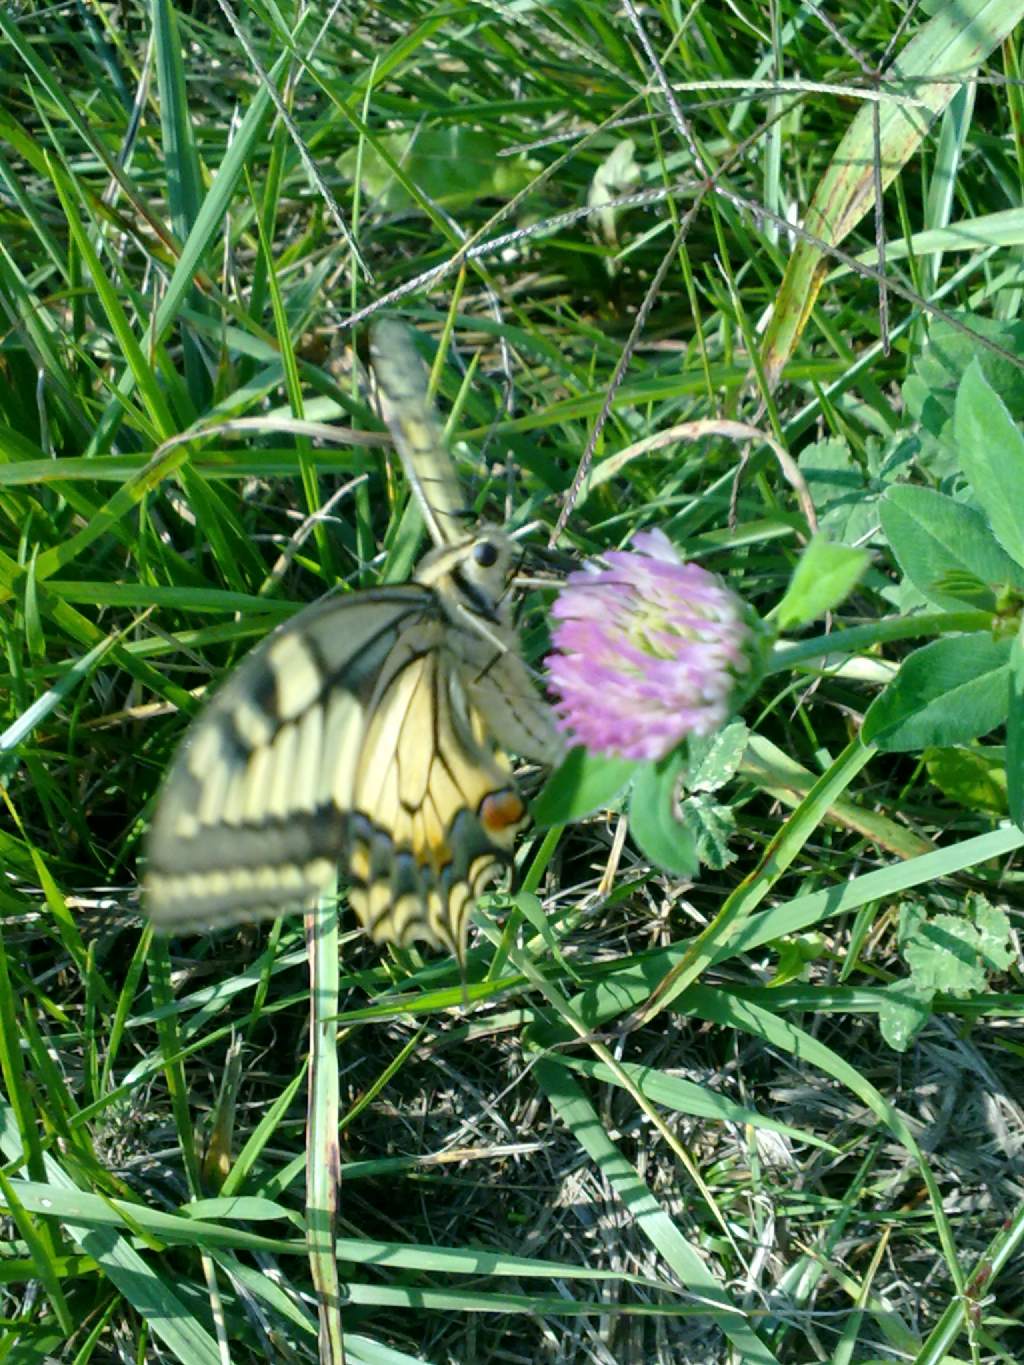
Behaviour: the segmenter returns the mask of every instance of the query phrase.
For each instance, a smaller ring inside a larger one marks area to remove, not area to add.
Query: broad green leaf
[[[981,513],[940,493],[924,487],[901,485],[888,490],[879,505],[882,527],[903,573],[926,598],[946,609],[959,610],[965,605],[993,609],[997,600],[993,589],[1009,582],[1024,586],[1024,573],[996,542]]]
[[[541,828],[580,819],[596,810],[614,805],[641,766],[637,761],[595,754],[576,746],[551,776],[532,806],[534,821]]]
[[[1018,565],[1024,566],[1024,439],[1002,400],[985,379],[978,362],[974,360],[967,370],[957,396],[954,421],[954,427],[960,461],[977,500],[986,513],[996,540]]]
[[[936,992],[922,988],[910,979],[893,982],[886,988],[878,1015],[880,1031],[889,1046],[898,1052],[905,1052],[932,1015],[931,1002]]]
[[[904,382],[903,393],[913,419],[934,432],[953,417],[957,393],[968,368],[976,361],[987,382],[1000,396],[1015,420],[1024,420],[1024,371],[1012,358],[1024,352],[1024,323],[965,311],[954,311],[949,316],[935,319],[930,327],[926,344],[914,360],[912,377]],[[1005,356],[978,344],[979,337],[1006,352]],[[1024,219],[1019,209],[1013,213]]]
[[[416,127],[414,131],[393,133],[363,146],[360,167],[357,147],[350,148],[339,159],[338,166],[343,176],[353,180],[359,167],[362,189],[375,210],[393,213],[420,210],[414,190],[447,209],[458,209],[487,198],[509,199],[525,187],[541,166],[523,155],[512,157],[500,156],[504,143],[488,131],[457,125],[449,127]],[[393,167],[401,168],[402,178]]]
[[[978,933],[966,917],[944,913],[924,920],[903,950],[903,954],[912,971],[915,984],[922,988],[959,995],[971,995],[983,991],[986,986],[986,975],[980,959]]]
[[[695,839],[675,815],[676,791],[680,776],[687,760],[678,754],[663,764],[647,764],[638,772],[633,784],[629,807],[630,832],[635,841],[652,863],[663,870],[681,877],[691,877],[697,872],[698,864]]]
[[[750,733],[743,720],[735,719],[720,730],[705,738],[691,738],[688,744],[688,769],[684,780],[687,792],[711,792],[719,789],[737,773],[750,740]]]
[[[778,958],[774,974],[768,984],[774,989],[797,980],[805,979],[805,970],[809,964],[821,960],[825,953],[826,941],[824,935],[817,933],[796,935],[781,941],[778,946]]]
[[[971,905],[977,937],[978,950],[987,967],[993,972],[1004,972],[1013,964],[1016,956],[1010,918],[1004,910],[991,904],[979,894],[971,897]]]
[[[801,450],[798,463],[818,515],[819,528],[837,543],[854,544],[870,536],[877,527],[877,497],[879,489],[871,475],[853,455],[847,440],[832,437],[815,442]]]
[[[867,551],[829,543],[818,535],[809,544],[798,562],[785,595],[777,608],[776,619],[780,630],[784,631],[798,628],[819,618],[845,600],[867,568],[869,560]]]
[[[994,640],[989,634],[977,634],[937,640],[911,654],[903,663],[898,674],[866,712],[861,739],[889,751],[915,751],[931,745],[942,746],[966,743],[990,731],[1006,719],[1007,707],[1010,640]]]
[[[1006,766],[1007,798],[1011,817],[1018,826],[1024,828],[1024,623],[1023,621],[1011,648],[1009,674],[1009,711],[1007,727]]]
[[[1004,816],[1008,813],[1007,780],[1007,748],[995,747],[960,747],[926,749],[923,756],[929,777],[935,786],[951,800],[969,810],[982,811]],[[1011,706],[1010,725],[1014,715]]]
[[[698,791],[682,800],[680,810],[684,828],[694,842],[698,859],[701,864],[714,870],[721,870],[736,860],[736,855],[728,848],[729,840],[736,834],[736,817],[732,806],[714,801],[708,793]]]

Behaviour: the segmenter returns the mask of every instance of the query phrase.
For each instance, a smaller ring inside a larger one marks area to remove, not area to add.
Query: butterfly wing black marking
[[[504,756],[496,752],[463,680],[460,653],[448,618],[432,589],[414,584],[353,594],[309,608],[272,635],[245,660],[198,718],[173,763],[155,813],[147,847],[146,904],[155,925],[168,930],[197,929],[301,908],[322,892],[338,868],[349,881],[349,901],[375,940],[406,943],[417,937],[462,954],[468,916],[477,895],[507,864],[515,835],[527,818]]]

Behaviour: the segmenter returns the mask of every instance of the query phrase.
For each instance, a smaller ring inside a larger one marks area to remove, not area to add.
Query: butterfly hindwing
[[[509,862],[514,835],[526,822],[526,810],[504,757],[494,751],[481,719],[470,707],[450,638],[436,648],[407,659],[396,673],[386,705],[379,706],[366,730],[357,776],[349,867],[351,904],[374,939],[402,943],[418,937],[462,956],[469,913],[476,898]],[[397,648],[405,652],[411,642],[403,640]]]

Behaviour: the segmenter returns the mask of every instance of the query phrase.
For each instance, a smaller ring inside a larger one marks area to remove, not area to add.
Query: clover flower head
[[[752,635],[743,603],[715,575],[695,564],[682,562],[664,532],[654,530],[634,535],[631,550],[606,553],[607,568],[589,567],[570,574],[551,611],[557,622],[551,634],[555,651],[546,661],[558,728],[588,749],[637,759],[656,760],[671,752],[686,735],[705,736],[726,723],[737,676],[749,672]]]

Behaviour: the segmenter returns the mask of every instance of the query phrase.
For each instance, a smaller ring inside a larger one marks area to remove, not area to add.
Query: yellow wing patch
[[[527,812],[504,757],[476,738],[481,720],[469,712],[456,661],[445,645],[407,661],[366,729],[354,796],[353,844],[349,859],[350,902],[374,939],[404,943],[418,937],[463,956],[468,917],[475,899],[509,862],[514,838],[527,822]]]

